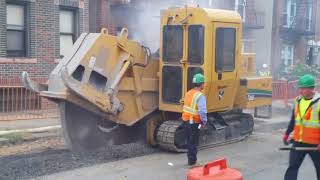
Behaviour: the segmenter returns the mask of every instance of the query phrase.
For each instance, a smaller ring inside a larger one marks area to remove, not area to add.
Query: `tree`
[[[279,76],[280,74],[280,78],[285,78],[288,80],[297,80],[303,75],[307,74],[311,74],[315,76],[316,77],[320,76],[320,66],[316,65],[312,65],[310,66],[306,64],[300,63],[297,64],[287,69],[289,70],[286,71],[280,71]]]

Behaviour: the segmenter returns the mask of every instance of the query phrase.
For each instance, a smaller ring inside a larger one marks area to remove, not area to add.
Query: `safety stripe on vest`
[[[303,122],[303,126],[309,128],[320,128],[320,126],[319,122]]]
[[[191,107],[194,109],[196,109],[197,102],[199,98],[202,94],[201,92],[197,92],[197,94],[196,92],[193,98]]]
[[[314,122],[315,123],[320,121],[317,120],[304,120],[307,122]],[[302,124],[300,119],[295,120],[296,123],[298,124]]]
[[[197,110],[196,109],[197,102],[200,97],[202,94],[201,92],[196,92],[198,93],[195,93],[192,99],[191,107],[187,106],[183,106],[183,111],[194,115],[198,115],[199,114]]]
[[[318,121],[319,119],[318,111],[319,107],[319,99],[317,102],[312,105],[312,119],[309,121],[314,121],[314,120]],[[301,118],[300,109],[300,108],[298,109],[299,111],[298,113],[299,117],[295,117],[295,119],[297,121],[295,122],[302,120],[307,113],[308,109],[307,110],[303,116]],[[299,105],[299,101],[298,98],[294,105],[295,109],[296,112],[297,106]],[[298,119],[296,119],[296,118],[300,118]],[[314,111],[315,110],[317,111]]]
[[[301,121],[302,117],[301,118],[299,103],[300,103],[301,97],[299,97],[301,96],[297,97],[295,102],[294,105],[294,117],[296,122],[299,123]]]
[[[299,104],[301,99],[300,95],[299,97],[297,97],[295,104],[295,111],[297,111],[297,114],[295,114],[295,122],[296,122],[295,126],[300,126],[299,131],[299,140],[297,141],[301,142],[302,140],[303,128],[301,128],[302,124],[302,120]]]
[[[319,121],[306,121],[301,123],[301,121],[296,121],[296,125],[301,126],[303,125],[303,127],[314,128],[319,128],[320,126],[320,125]]]
[[[312,120],[319,120],[319,115],[318,111],[319,107],[319,100],[313,105],[313,109],[312,114],[313,112]]]
[[[313,98],[311,103],[315,102],[313,101],[317,101],[312,106],[312,119],[307,121],[303,120],[306,113],[307,113],[308,109],[307,109],[305,113],[301,118],[300,109],[300,108],[297,109],[298,106],[299,108],[299,102],[300,104],[301,97],[298,97],[295,102],[295,106],[294,104],[295,109],[294,111],[298,110],[299,111],[298,114],[299,118],[298,116],[297,118],[295,114],[295,124],[296,126],[302,126],[302,128],[300,127],[299,134],[299,142],[301,142],[303,141],[302,136],[303,138],[303,127],[310,128],[320,128],[320,124],[319,119],[320,119],[318,111],[319,107],[319,95],[318,95]]]
[[[198,113],[195,109],[191,109],[193,108],[187,106],[183,106],[183,111],[194,115],[198,115]]]

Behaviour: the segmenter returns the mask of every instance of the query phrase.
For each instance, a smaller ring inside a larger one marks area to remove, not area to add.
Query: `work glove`
[[[289,145],[289,140],[288,142],[289,136],[290,135],[285,134],[282,139],[284,144],[285,145]]]

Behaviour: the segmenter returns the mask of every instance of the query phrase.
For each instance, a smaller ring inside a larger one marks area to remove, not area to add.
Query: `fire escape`
[[[282,38],[288,41],[294,42],[301,38],[302,37],[307,37],[314,36],[315,34],[315,24],[313,16],[312,6],[313,4],[313,0],[285,0],[284,8],[284,12],[282,16],[281,25],[280,31],[282,35]]]
[[[255,8],[254,0],[236,0],[235,9],[238,11],[242,18],[244,31],[243,30],[242,51],[245,52],[255,52],[255,41],[251,35],[250,36],[250,31],[253,30],[259,29],[263,29],[265,25],[265,13],[260,11],[257,11]]]
[[[255,9],[255,7],[254,0],[238,0],[236,6],[238,7],[237,9],[242,18],[244,27],[246,29],[263,29],[265,24],[265,16],[264,12],[260,12]]]

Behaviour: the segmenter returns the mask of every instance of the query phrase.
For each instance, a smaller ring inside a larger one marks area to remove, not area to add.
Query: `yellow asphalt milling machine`
[[[232,11],[218,10],[195,7],[184,7],[182,8],[171,8],[161,11],[161,44],[158,57],[150,53],[148,48],[128,39],[128,30],[123,28],[119,36],[108,35],[108,29],[102,29],[101,33],[86,33],[81,35],[74,45],[69,55],[64,57],[51,73],[47,85],[39,84],[30,79],[27,72],[22,72],[22,80],[25,87],[39,93],[40,95],[58,103],[61,114],[61,118],[64,137],[67,144],[73,151],[90,151],[109,146],[135,142],[144,140],[149,144],[171,151],[182,152],[186,151],[186,142],[185,131],[180,126],[182,122],[181,117],[184,95],[192,86],[191,80],[194,74],[203,73],[206,80],[204,92],[207,99],[208,123],[200,132],[199,149],[243,140],[252,133],[254,124],[252,115],[243,113],[241,109],[258,107],[271,104],[271,96],[272,82],[271,77],[254,77],[254,54],[241,54],[242,22],[240,15]]]

